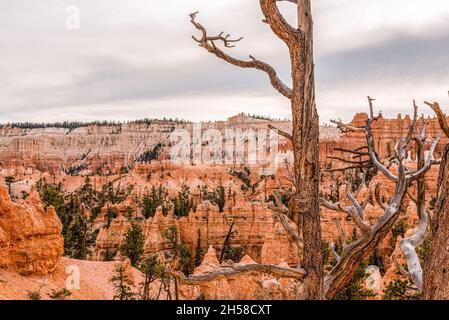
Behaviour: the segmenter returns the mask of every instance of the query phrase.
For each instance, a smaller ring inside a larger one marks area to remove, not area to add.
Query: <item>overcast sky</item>
[[[197,46],[190,37],[195,31],[189,21],[188,13],[200,10],[198,19],[212,34],[224,31],[245,39],[228,52],[240,58],[245,58],[250,54],[273,65],[287,83],[290,71],[286,46],[264,25],[257,0],[69,0],[0,0],[0,122],[14,121],[101,120],[129,120],[146,117],[175,117],[193,120],[219,120],[240,112],[254,113],[284,118],[290,115],[289,101],[272,89],[266,76],[259,71],[239,69],[216,58]],[[349,121],[356,112],[366,111],[366,95],[377,97],[379,106],[387,117],[410,112],[413,97],[422,105],[421,112],[430,113],[423,100],[438,100],[449,110],[449,0],[313,0],[317,83],[317,104],[322,123],[337,117]],[[67,8],[70,4],[80,8],[80,30],[67,30]],[[295,23],[295,7],[287,3],[279,6],[291,22]]]

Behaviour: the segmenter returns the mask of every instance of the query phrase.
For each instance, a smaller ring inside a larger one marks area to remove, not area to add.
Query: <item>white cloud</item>
[[[284,44],[273,35],[266,24],[261,23],[262,16],[255,0],[172,0],[161,2],[142,0],[123,1],[119,0],[0,0],[0,45],[2,52],[0,63],[0,121],[32,120],[47,121],[70,119],[113,119],[117,120],[147,117],[179,116],[195,120],[217,119],[238,112],[260,113],[281,117],[290,113],[288,101],[274,92],[264,74],[256,71],[241,70],[227,65],[196,46],[191,37],[195,32],[187,16],[191,11],[200,10],[199,20],[214,34],[223,31],[246,38],[231,53],[245,59],[249,53],[274,65],[288,83],[289,67],[288,52]],[[323,121],[333,118],[337,107],[339,116],[350,118],[355,111],[364,110],[364,98],[368,93],[385,100],[394,112],[401,111],[405,102],[413,98],[444,98],[449,71],[444,65],[439,68],[440,61],[449,55],[449,45],[438,45],[438,39],[448,40],[449,1],[442,0],[315,0],[314,6],[318,88],[317,92],[319,112]],[[81,11],[81,30],[69,32],[65,27],[66,5],[78,5]],[[291,22],[295,20],[293,5],[285,3],[280,6]]]

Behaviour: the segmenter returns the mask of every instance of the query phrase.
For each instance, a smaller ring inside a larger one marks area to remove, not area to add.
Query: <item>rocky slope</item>
[[[42,300],[50,300],[53,293],[64,288],[69,289],[71,296],[64,298],[67,300],[112,300],[114,296],[114,286],[110,280],[114,275],[117,262],[100,262],[84,261],[66,258],[64,257],[59,260],[52,272],[46,275],[40,275],[24,276],[15,272],[0,269],[0,300],[29,300],[28,292],[39,292]],[[135,269],[129,267],[128,271],[130,286],[137,293],[139,284],[142,280],[142,275]],[[78,279],[71,281],[76,275],[80,275]]]

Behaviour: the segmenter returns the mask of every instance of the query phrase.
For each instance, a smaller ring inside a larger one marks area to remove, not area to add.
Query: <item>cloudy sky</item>
[[[226,32],[245,39],[228,52],[245,59],[249,53],[273,65],[287,83],[290,71],[286,46],[273,35],[266,24],[261,23],[262,16],[257,0],[69,0],[0,0],[0,122],[14,121],[101,120],[129,120],[146,117],[177,117],[196,121],[223,119],[239,112],[255,113],[277,117],[290,117],[289,102],[272,89],[265,75],[259,71],[238,69],[214,57],[197,46],[190,37],[195,31],[189,21],[188,14],[193,11],[200,11],[198,19],[213,33]],[[409,112],[413,97],[422,105],[423,100],[438,100],[449,109],[449,0],[314,0],[315,46],[317,81],[317,102],[322,123],[337,117],[350,121],[355,112],[366,111],[366,95],[375,96],[380,107],[386,116]],[[80,9],[80,30],[70,30],[66,26],[70,5]],[[295,24],[295,8],[287,2],[280,7],[291,22]],[[422,106],[421,112],[430,113],[427,107]]]

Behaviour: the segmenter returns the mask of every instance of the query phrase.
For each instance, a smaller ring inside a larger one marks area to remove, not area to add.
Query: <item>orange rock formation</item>
[[[36,191],[33,190],[25,202],[18,203],[12,202],[5,188],[0,187],[0,268],[4,268],[16,271],[22,274],[29,275],[35,274],[39,275],[43,275],[54,270],[58,261],[63,253],[63,239],[61,235],[61,224],[53,208],[44,209]]]

